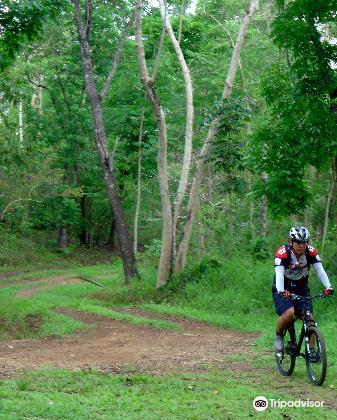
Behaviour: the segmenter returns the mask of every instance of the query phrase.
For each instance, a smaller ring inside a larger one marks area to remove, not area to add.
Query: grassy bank
[[[258,418],[269,420],[282,419],[335,419],[335,412],[319,408],[277,408],[269,409],[264,412],[257,412],[253,407],[252,402],[256,396],[262,395],[268,398],[288,400],[287,394],[264,389],[249,379],[235,377],[230,370],[199,375],[183,375],[156,377],[145,375],[124,376],[118,375],[108,375],[97,372],[72,372],[61,370],[37,371],[15,379],[5,381],[0,384],[1,399],[0,404],[0,420],[42,419],[49,420],[55,419],[64,420],[72,419],[81,420],[123,420],[127,418],[133,420],[157,420],[161,419],[180,420],[232,420]]]

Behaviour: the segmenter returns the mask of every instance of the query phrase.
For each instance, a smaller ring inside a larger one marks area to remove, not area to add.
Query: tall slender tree
[[[88,14],[86,20],[82,19],[79,0],[71,0],[74,6],[74,16],[79,39],[86,88],[90,99],[93,118],[96,147],[99,155],[105,183],[111,208],[114,215],[123,264],[125,279],[126,283],[130,282],[131,278],[139,276],[137,269],[135,256],[132,245],[132,242],[129,236],[128,227],[122,206],[121,201],[116,183],[112,156],[108,147],[104,122],[102,102],[112,81],[127,35],[134,21],[134,17],[130,18],[121,37],[112,62],[111,68],[101,92],[98,92],[95,84],[93,67],[88,39],[90,31],[91,19]],[[91,0],[86,0],[86,9],[90,15],[91,5]]]
[[[199,153],[189,195],[188,209],[188,213],[184,228],[183,236],[180,243],[175,265],[175,271],[179,272],[184,269],[194,222],[198,211],[199,203],[198,194],[199,196],[200,185],[205,169],[205,162],[218,133],[220,124],[220,117],[216,115],[211,124],[207,136]],[[246,14],[242,22],[232,54],[231,60],[224,87],[222,98],[223,102],[231,97],[234,82],[240,60],[240,56],[241,52],[250,22],[259,5],[259,0],[251,0]]]

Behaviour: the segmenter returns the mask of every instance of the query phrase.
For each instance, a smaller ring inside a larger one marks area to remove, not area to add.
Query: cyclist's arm
[[[283,292],[284,290],[284,273],[285,269],[283,265],[277,265],[279,266],[275,266],[275,267],[276,287],[278,292]]]
[[[330,288],[332,287],[326,272],[325,271],[321,262],[317,262],[313,264],[313,267],[317,275],[325,288]]]

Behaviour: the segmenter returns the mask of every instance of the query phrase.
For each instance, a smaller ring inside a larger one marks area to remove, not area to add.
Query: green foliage
[[[169,297],[171,293],[176,293],[183,292],[188,284],[193,283],[207,282],[209,274],[221,268],[221,263],[215,258],[209,257],[205,257],[201,262],[190,266],[185,270],[181,273],[174,275],[170,281],[162,290],[164,297],[167,293]]]
[[[305,0],[297,0],[282,5],[283,7],[273,26],[273,35],[276,42],[280,47],[291,49],[294,59],[292,67],[297,77],[298,81],[297,85],[303,93],[312,93],[321,95],[325,93],[329,94],[336,89],[337,80],[336,73],[331,65],[331,61],[335,61],[337,57],[337,50],[335,45],[322,38],[321,30],[321,25],[328,24],[335,21],[335,14],[337,10],[337,4],[336,0],[325,1],[323,0],[312,2]]]
[[[337,47],[321,34],[323,25],[331,25],[337,10],[337,1],[309,2],[305,0],[279,2],[280,11],[273,23],[273,37],[276,44],[288,53],[288,65],[282,62],[271,66],[263,78],[262,92],[270,111],[258,121],[253,134],[250,149],[252,166],[260,172],[266,172],[269,176],[267,182],[258,186],[257,191],[267,195],[273,215],[300,214],[312,198],[305,177],[305,171],[309,164],[319,169],[326,165],[328,158],[337,156],[337,145],[335,133],[337,117],[333,107],[335,91],[337,84],[336,72],[331,63],[335,61],[337,56]]]
[[[251,111],[246,101],[241,98],[233,98],[228,100],[217,102],[214,108],[214,112],[209,115],[205,122],[206,125],[216,118],[219,118],[219,131],[215,142],[208,156],[207,161],[213,163],[216,169],[226,172],[231,172],[235,167],[240,165],[243,153],[243,140],[237,135],[246,127]]]
[[[258,238],[254,241],[253,246],[253,258],[258,261],[262,260],[266,260],[271,257],[270,252],[270,246],[269,242],[267,238],[261,237],[263,238]]]
[[[37,244],[33,242],[31,238],[20,235],[4,228],[0,224],[0,236],[1,240],[0,247],[0,267],[6,267],[6,266],[19,268],[29,264],[35,265],[40,263],[43,264],[48,264],[55,260],[55,256],[51,253],[40,243]]]
[[[160,256],[161,248],[161,240],[159,239],[153,239],[150,244],[145,246],[145,255],[147,256],[154,257],[158,257]]]
[[[61,8],[69,4],[63,0],[35,0],[23,1],[3,0],[0,7],[0,70],[10,65],[14,59],[15,55],[25,42],[30,41],[40,35],[42,27],[45,21],[51,18],[55,18],[59,13]]]

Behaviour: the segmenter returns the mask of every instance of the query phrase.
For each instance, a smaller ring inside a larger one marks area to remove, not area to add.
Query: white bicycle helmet
[[[310,236],[309,232],[308,231],[305,227],[301,226],[302,227],[292,227],[289,234],[291,240],[293,241],[302,242],[306,242],[309,240]]]

